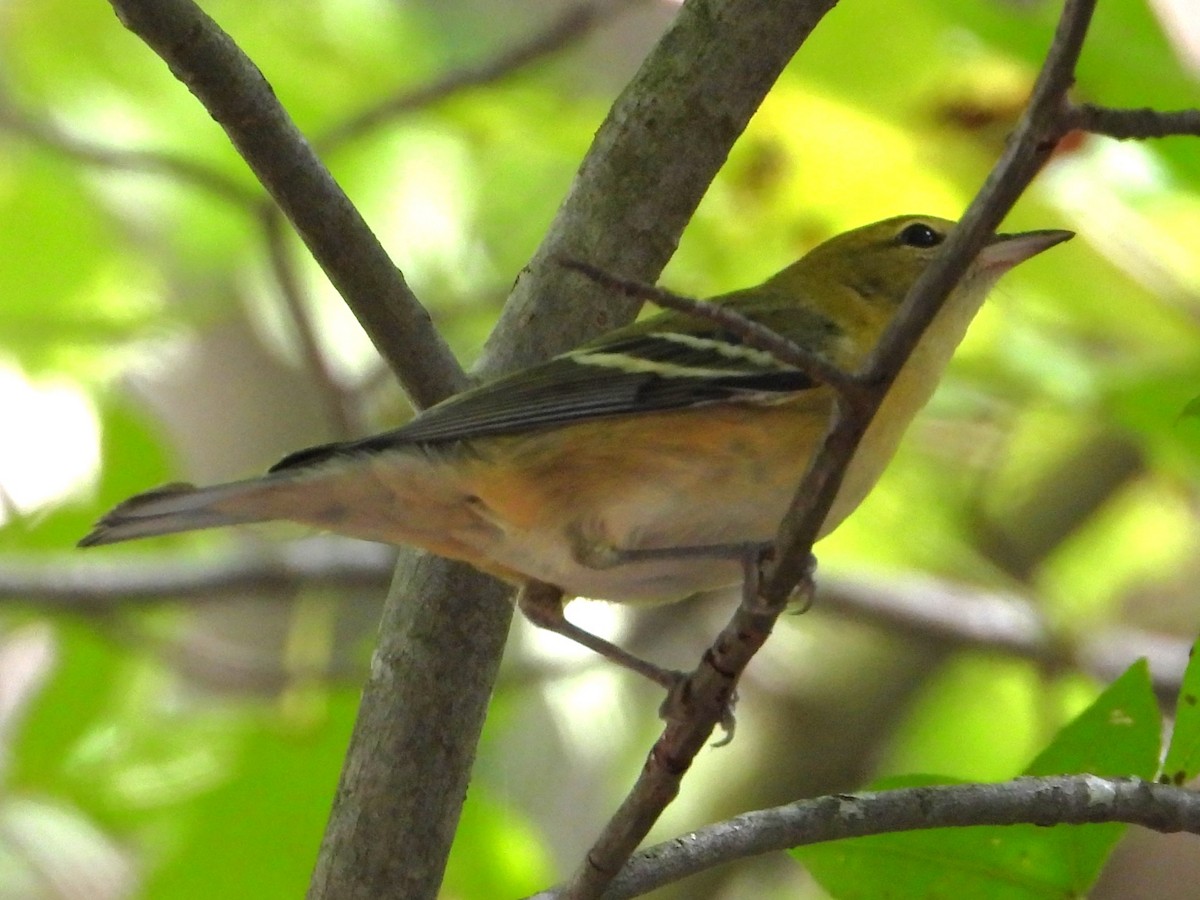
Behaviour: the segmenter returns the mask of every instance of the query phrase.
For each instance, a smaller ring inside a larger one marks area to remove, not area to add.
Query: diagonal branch
[[[481,63],[453,70],[425,85],[404,91],[375,104],[319,135],[313,142],[318,149],[330,150],[355,140],[392,119],[429,106],[460,91],[493,83],[560,51],[584,37],[625,10],[647,0],[584,0],[571,6],[539,31],[516,45]]]
[[[252,210],[260,201],[260,192],[229,177],[220,171],[188,158],[165,152],[145,150],[131,150],[97,144],[72,134],[53,120],[40,118],[18,104],[4,85],[0,83],[0,130],[21,136],[39,145],[86,164],[112,170],[159,174],[195,185],[239,207]]]
[[[587,257],[606,270],[644,279],[655,277],[672,253],[679,236],[736,139],[789,59],[835,0],[688,0],[599,128],[592,145],[541,246],[521,274],[485,350],[480,372],[494,374],[539,361],[633,317],[637,303],[590,285],[553,263],[557,256]],[[356,896],[434,896],[437,892],[511,610],[480,580],[465,582],[463,569],[432,562],[412,566],[399,577],[419,579],[420,599],[397,587],[385,603],[379,641],[310,892],[312,898]]]
[[[121,22],[154,49],[222,127],[253,171],[293,224],[306,245],[346,301],[383,357],[387,360],[414,402],[425,407],[466,386],[466,376],[371,230],[314,153],[278,101],[261,72],[214,22],[190,0],[110,0]]]
[[[822,447],[814,459],[778,532],[773,560],[764,569],[759,590],[750,592],[689,678],[689,713],[669,718],[638,779],[593,846],[562,896],[575,900],[598,897],[677,793],[683,776],[723,715],[741,672],[768,636],[795,587],[810,576],[813,544],[838,491],[846,469],[880,402],[917,342],[985,242],[1048,157],[1058,136],[1059,119],[1096,0],[1066,0],[1057,30],[1029,104],[1002,157],[936,259],[918,280],[866,366],[864,380],[879,386],[865,403],[840,400]]]
[[[866,367],[868,381],[878,380],[881,387],[873,407],[854,415],[843,415],[831,432],[829,444],[815,462],[783,522],[776,542],[778,562],[764,575],[763,595],[781,604],[804,575],[812,547],[841,482],[841,477],[879,403],[923,334],[982,247],[1051,154],[1061,130],[1060,119],[1096,0],[1066,0],[1056,33],[1028,105],[1003,154],[942,249],[914,285],[895,319],[891,322]],[[822,464],[820,457],[830,458],[832,464]]]

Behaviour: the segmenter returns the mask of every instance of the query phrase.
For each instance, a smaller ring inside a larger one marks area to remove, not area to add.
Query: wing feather
[[[311,466],[349,454],[372,454],[407,445],[436,445],[489,435],[512,434],[608,417],[680,409],[721,402],[772,403],[815,386],[809,377],[759,350],[741,345],[735,337],[693,317],[668,313],[617,331],[544,363],[463,392],[427,410],[401,428],[361,440],[323,445],[295,452],[277,463],[270,471]],[[828,322],[815,320],[807,334],[825,335]]]

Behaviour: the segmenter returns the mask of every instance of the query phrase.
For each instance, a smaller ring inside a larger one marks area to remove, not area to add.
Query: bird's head
[[[809,293],[849,288],[873,305],[893,309],[897,307],[939,250],[955,223],[939,217],[922,215],[905,215],[884,220],[843,233],[817,246],[798,263],[777,275],[777,280],[800,274]],[[1041,230],[1021,233],[992,235],[969,269],[960,284],[986,291],[1004,272],[1023,261],[1073,236],[1073,232],[1062,230]]]

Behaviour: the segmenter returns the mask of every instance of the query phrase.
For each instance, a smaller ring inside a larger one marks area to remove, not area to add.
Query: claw
[[[816,556],[810,553],[806,563],[803,575],[793,590],[787,601],[787,610],[789,614],[798,615],[806,613],[811,609],[815,599],[815,584],[814,580],[817,564]]]
[[[734,711],[738,700],[738,695],[735,689],[730,696],[722,711],[718,724],[723,733],[722,737],[709,746],[716,748],[724,747],[731,743],[735,735],[736,727],[736,716]]]
[[[690,696],[691,676],[681,672],[676,672],[677,680],[668,689],[667,694],[659,708],[659,717],[665,721],[684,719],[691,715],[692,703]],[[711,747],[722,747],[728,745],[733,739],[736,729],[736,718],[734,710],[738,699],[736,689],[730,695],[722,708],[718,721],[723,736],[713,743]]]

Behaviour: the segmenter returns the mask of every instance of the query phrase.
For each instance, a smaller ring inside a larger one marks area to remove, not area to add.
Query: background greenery
[[[348,313],[297,244],[286,248],[298,282],[290,305],[271,269],[253,180],[206,113],[99,0],[9,0],[0,18],[0,577],[35,570],[62,587],[103,581],[108,563],[218,564],[234,552],[260,558],[298,535],[271,530],[192,536],[79,556],[69,549],[99,512],[130,493],[171,479],[210,480],[254,473],[297,446],[396,424],[408,411]],[[1089,138],[1068,142],[1017,208],[1011,228],[1072,227],[1080,237],[1013,274],[978,320],[938,395],[872,499],[820,549],[823,576],[919,573],[1027,597],[1064,647],[1111,634],[1116,656],[1137,656],[1133,636],[1195,634],[1200,428],[1200,149],[1186,137],[1139,145]],[[306,885],[337,778],[385,581],[373,588],[199,594],[184,602],[51,603],[48,591],[7,589],[0,623],[0,897],[297,897]],[[1048,43],[1058,5],[1000,0],[846,0],[821,25],[769,97],[701,206],[663,280],[698,296],[757,282],[833,232],[902,211],[957,216],[998,154]],[[896,633],[820,607],[783,625],[746,677],[734,745],[705,753],[658,833],[664,836],[750,807],[859,786],[876,776],[933,771],[961,779],[1004,778],[1025,770],[1054,732],[1098,695],[1097,665],[1042,666],[985,644],[969,649],[915,627]],[[466,361],[479,347],[515,275],[536,245],[609,102],[672,14],[672,4],[647,2],[539,62],[327,144],[324,157]],[[636,771],[656,728],[654,692],[520,624],[512,640],[444,892],[452,898],[519,896],[567,872]],[[360,110],[501,53],[556,20],[558,4],[370,1],[218,2],[204,6],[258,63],[304,132],[317,140]],[[1200,103],[1200,21],[1183,0],[1173,27],[1140,0],[1109,0],[1101,5],[1079,69],[1078,98],[1171,109]],[[708,598],[632,616],[596,604],[576,614],[660,661],[685,665],[727,610],[728,598]],[[1129,882],[1158,898],[1192,887],[1171,838],[1128,839],[1093,896],[1128,896]],[[676,897],[823,896],[799,865],[775,858],[693,880]],[[317,336],[317,358],[298,339],[307,320]]]

